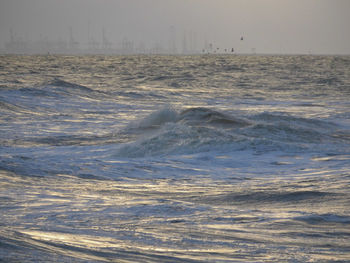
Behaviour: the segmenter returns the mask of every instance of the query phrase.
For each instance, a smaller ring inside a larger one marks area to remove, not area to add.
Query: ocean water
[[[207,55],[203,56],[0,56],[0,262],[350,262],[350,56],[237,56]]]

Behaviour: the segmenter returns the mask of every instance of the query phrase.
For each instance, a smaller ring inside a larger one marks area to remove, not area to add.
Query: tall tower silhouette
[[[106,36],[105,30],[103,27],[102,32],[102,46],[104,50],[110,50],[112,45],[112,43],[108,40]]]
[[[74,38],[73,34],[73,30],[71,26],[69,29],[69,48],[72,49],[70,50],[74,52],[75,50],[76,52],[79,47],[79,42],[77,42]]]
[[[182,48],[182,52],[183,54],[187,54],[188,53],[188,49],[187,44],[188,46],[187,41],[187,35],[186,31],[184,31],[183,38]]]
[[[175,54],[177,53],[176,40],[176,30],[174,26],[171,26],[169,29],[169,53],[171,54]]]

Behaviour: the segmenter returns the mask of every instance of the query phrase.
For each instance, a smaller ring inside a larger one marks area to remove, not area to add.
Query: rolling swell
[[[87,87],[77,84],[69,82],[68,82],[57,78],[52,81],[48,83],[48,85],[60,87],[63,87],[73,89],[80,90],[84,92],[92,92],[93,90]]]
[[[35,97],[49,97],[58,99],[58,98],[71,96],[90,97],[103,94],[103,91],[96,91],[92,89],[85,86],[70,82],[65,81],[60,79],[55,79],[38,86],[21,88],[18,90],[22,95],[30,97],[30,96]]]
[[[81,114],[77,109],[87,109],[82,111],[90,112],[93,107],[92,101],[97,101],[99,102],[106,99],[107,93],[103,91],[92,89],[88,87],[59,79],[53,79],[55,80],[45,82],[39,85],[29,85],[24,87],[12,88],[5,88],[0,91],[0,111],[4,113],[8,116],[15,114],[18,115],[29,116],[28,114],[39,116],[48,116],[48,113],[51,114],[61,115],[67,112]],[[94,112],[99,112],[101,107],[96,107]],[[29,118],[27,122],[31,122]],[[109,94],[108,98],[112,97]]]
[[[92,89],[88,87],[78,84],[70,82],[65,81],[60,79],[54,79],[54,80],[50,82],[46,85],[44,85],[45,90],[49,90],[58,94],[66,96],[75,95],[92,98],[96,96],[100,96],[104,94],[104,92]]]
[[[24,109],[23,108],[16,105],[12,103],[9,103],[4,101],[0,101],[0,109],[5,111],[14,112],[16,113],[24,111]]]
[[[200,201],[209,203],[232,204],[260,204],[267,203],[265,204],[278,203],[283,203],[287,204],[294,203],[308,203],[312,202],[317,203],[321,203],[325,201],[336,197],[337,195],[333,193],[329,192],[313,191],[288,191],[284,192],[270,191],[254,191],[256,192],[244,193],[230,193],[214,196],[210,196],[201,198]]]
[[[64,135],[33,137],[28,137],[12,139],[9,139],[5,141],[0,141],[3,145],[10,146],[16,145],[27,146],[77,146],[100,145],[105,145],[113,143],[122,143],[127,141],[126,135],[121,133],[119,134],[109,133],[111,134],[97,135],[78,135],[74,134],[68,135]]]

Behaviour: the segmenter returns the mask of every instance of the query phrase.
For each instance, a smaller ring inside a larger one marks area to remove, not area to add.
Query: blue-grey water
[[[233,56],[207,55],[203,56],[0,56],[0,262],[350,262],[350,56]]]

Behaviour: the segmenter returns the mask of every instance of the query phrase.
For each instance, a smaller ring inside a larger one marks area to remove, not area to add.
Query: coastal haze
[[[350,86],[349,1],[286,1],[128,0],[122,1],[56,0],[0,0],[0,39],[1,43],[0,68],[0,262],[46,263],[51,262],[69,263],[138,262],[160,263],[241,262],[350,262]]]
[[[323,0],[297,1],[259,0],[243,1],[219,0],[215,1],[205,0],[132,0],[128,1],[116,0],[69,0],[0,0],[0,49],[2,53],[114,53],[118,54],[143,53],[172,54],[213,53],[314,54],[350,54],[350,35],[348,29],[350,22],[350,2],[346,0]]]
[[[5,55],[0,60],[1,85],[0,94],[0,259],[4,262],[197,262],[350,262],[350,164],[350,91],[350,56],[244,56],[219,55],[171,56],[162,55],[114,56],[21,56]]]

